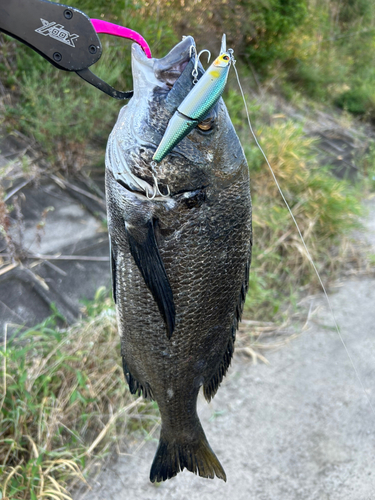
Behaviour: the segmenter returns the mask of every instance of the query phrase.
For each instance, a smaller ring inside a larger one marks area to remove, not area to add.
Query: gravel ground
[[[147,441],[140,451],[132,455],[113,458],[102,470],[98,477],[90,482],[92,489],[84,493],[77,493],[75,500],[144,500],[171,499],[186,500],[223,498],[265,500],[373,500],[375,496],[375,334],[375,278],[347,279],[330,292],[332,305],[349,353],[359,376],[359,381],[352,363],[333,325],[333,321],[322,297],[315,297],[311,305],[320,309],[310,320],[308,328],[283,348],[266,354],[271,365],[259,364],[255,366],[238,356],[234,360],[228,375],[210,406],[201,399],[199,403],[199,414],[208,439],[227,473],[227,482],[198,478],[186,470],[174,478],[159,485],[151,484],[148,479],[149,471],[157,445],[156,440]],[[373,204],[368,226],[372,229],[375,211]],[[369,238],[375,240],[375,234],[370,234]]]

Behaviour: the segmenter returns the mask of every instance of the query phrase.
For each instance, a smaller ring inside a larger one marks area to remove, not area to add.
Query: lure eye
[[[228,61],[230,59],[229,56],[223,56],[223,58],[221,58],[225,61]]]

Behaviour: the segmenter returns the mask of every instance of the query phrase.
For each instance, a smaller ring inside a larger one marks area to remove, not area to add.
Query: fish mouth
[[[172,88],[185,69],[191,58],[191,46],[195,46],[195,42],[193,37],[187,36],[173,48],[171,50],[166,56],[160,59],[148,59],[147,57],[139,45],[135,44],[133,46],[133,56],[135,60],[142,65],[146,66],[153,71],[154,75],[159,82],[170,89]]]

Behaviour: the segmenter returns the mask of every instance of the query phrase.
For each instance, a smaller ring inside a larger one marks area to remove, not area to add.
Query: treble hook
[[[198,79],[198,66],[200,59],[202,53],[206,52],[208,53],[208,57],[207,64],[208,64],[211,58],[211,53],[208,49],[204,49],[200,51],[198,55],[197,55],[196,51],[195,46],[191,46],[190,49],[190,53],[191,51],[191,47],[194,47],[195,53],[195,57],[194,68],[192,72],[193,79],[193,83],[194,85],[197,83]]]
[[[194,45],[190,45],[189,51],[189,55],[190,59],[192,56],[193,51],[196,56],[196,46]]]
[[[167,187],[168,193],[165,195],[162,194],[159,188],[157,179],[156,174],[155,176],[152,172],[152,176],[154,180],[155,184],[155,193],[156,193],[162,197],[168,197],[170,194],[170,190],[168,185]]]
[[[149,200],[153,200],[156,196],[157,195],[163,197],[168,197],[170,194],[170,189],[168,185],[167,186],[167,193],[166,195],[162,194],[160,190],[158,185],[158,181],[156,176],[157,175],[152,172],[151,173],[155,184],[154,187],[154,192],[151,198],[148,194],[148,190],[146,190],[146,196]],[[156,166],[157,165],[155,161],[152,161],[151,163],[151,167],[153,170]]]
[[[151,200],[150,201],[154,199],[156,195],[156,189],[155,191],[151,197],[149,196],[149,192],[147,188],[146,189],[146,195],[147,199]]]

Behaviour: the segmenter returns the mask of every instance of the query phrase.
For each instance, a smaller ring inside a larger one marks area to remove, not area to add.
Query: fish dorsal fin
[[[167,334],[168,338],[171,338],[175,327],[175,308],[172,290],[167,276],[163,261],[158,248],[155,236],[155,225],[156,221],[150,220],[143,226],[135,226],[125,223],[126,232],[131,254],[144,279],[145,283],[151,292],[158,306],[160,312],[166,324]]]
[[[109,236],[110,264],[111,273],[112,281],[112,291],[113,299],[116,305],[116,273],[117,275],[116,268],[116,261],[114,253],[114,250],[111,239],[111,236]]]
[[[228,343],[222,359],[218,368],[212,376],[204,385],[203,390],[204,396],[209,403],[213,397],[214,397],[230,365],[234,350],[234,345],[236,334],[241,317],[248,289],[250,265],[251,264],[252,242],[252,235],[251,237],[248,258],[244,272],[244,279],[239,293],[238,300],[234,314],[232,328],[232,333],[228,341]]]

